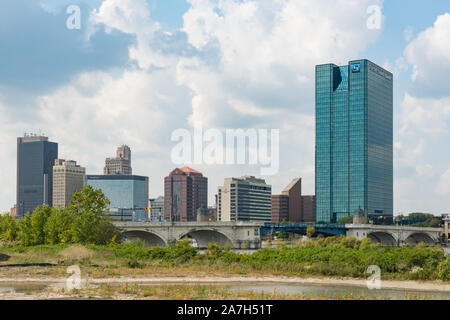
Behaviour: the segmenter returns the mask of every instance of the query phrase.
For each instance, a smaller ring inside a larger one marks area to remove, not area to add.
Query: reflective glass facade
[[[111,217],[116,220],[131,220],[133,211],[135,214],[135,221],[145,221],[147,216],[148,198],[148,177],[137,176],[133,175],[87,175],[87,185],[91,186],[95,189],[100,189],[110,202],[109,208]]]
[[[367,60],[352,61],[346,66],[338,66],[330,64],[316,66],[316,223],[336,223],[339,219],[351,215],[359,206],[370,215],[393,216],[393,79],[392,74]]]

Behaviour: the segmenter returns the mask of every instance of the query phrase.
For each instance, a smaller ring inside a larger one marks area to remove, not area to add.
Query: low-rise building
[[[153,221],[160,221],[164,220],[164,199],[163,195],[153,199],[150,199],[150,220]]]

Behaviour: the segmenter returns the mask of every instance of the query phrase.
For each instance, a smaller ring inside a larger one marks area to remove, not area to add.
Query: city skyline
[[[278,194],[293,177],[303,177],[305,194],[314,194],[314,65],[332,62],[339,66],[353,59],[366,58],[394,73],[394,214],[422,211],[438,214],[450,211],[450,163],[446,143],[450,137],[449,122],[450,88],[445,76],[450,67],[450,49],[446,41],[450,26],[448,2],[438,0],[431,6],[415,1],[409,2],[407,14],[393,1],[363,1],[351,7],[337,7],[324,1],[287,1],[283,4],[268,0],[258,3],[247,1],[230,1],[222,3],[177,0],[176,10],[172,11],[169,4],[153,1],[123,1],[119,4],[108,1],[95,1],[81,5],[83,20],[80,30],[68,30],[65,26],[67,1],[44,1],[23,5],[22,1],[12,2],[0,13],[0,17],[19,16],[36,23],[36,29],[47,38],[33,40],[29,25],[12,22],[0,37],[8,46],[0,55],[9,62],[0,77],[0,114],[2,150],[0,178],[12,185],[0,194],[0,212],[8,211],[15,202],[15,139],[25,131],[44,129],[51,140],[59,143],[58,158],[74,159],[90,173],[102,173],[105,159],[118,145],[127,144],[133,151],[133,172],[150,177],[150,198],[155,198],[163,194],[163,175],[178,166],[170,162],[171,133],[178,128],[191,129],[195,121],[202,120],[205,128],[280,128],[280,169],[278,175],[261,177],[272,186],[272,194]],[[259,167],[246,165],[214,166],[188,164],[210,179],[208,185],[209,203],[213,203],[216,188],[225,178],[259,174]],[[381,5],[383,16],[381,29],[366,29],[367,5]],[[122,19],[113,12],[115,7],[120,10],[129,9],[130,19]],[[13,32],[21,32],[26,36],[16,39]],[[197,23],[202,18],[206,24]]]

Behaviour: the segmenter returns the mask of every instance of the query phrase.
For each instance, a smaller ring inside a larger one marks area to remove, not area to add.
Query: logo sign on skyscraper
[[[360,71],[360,64],[356,64],[352,65],[352,73],[359,73]]]

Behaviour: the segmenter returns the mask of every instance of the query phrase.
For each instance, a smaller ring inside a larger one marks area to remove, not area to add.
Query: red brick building
[[[315,222],[316,220],[316,196],[314,195],[309,195],[305,196],[302,196],[302,215],[303,213],[302,221],[305,222]]]
[[[272,195],[272,222],[277,223],[284,222],[288,222],[289,220],[289,197],[285,195]]]
[[[281,195],[272,195],[272,222],[301,222],[302,216],[301,193],[301,178],[294,179],[283,191]]]
[[[166,221],[177,222],[182,222],[197,221],[197,209],[203,206],[203,207],[207,208],[207,192],[208,188],[207,183],[207,178],[202,175],[202,173],[188,167],[184,167],[180,169],[178,167],[170,173],[169,176],[165,177],[164,186],[165,190],[164,203],[164,218]]]
[[[302,178],[296,178],[283,190],[281,195],[272,195],[272,222],[276,223],[285,222],[294,222],[298,223],[309,222],[315,222],[316,208],[315,196],[302,196]]]

